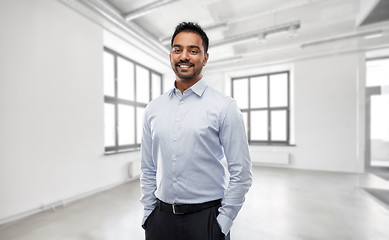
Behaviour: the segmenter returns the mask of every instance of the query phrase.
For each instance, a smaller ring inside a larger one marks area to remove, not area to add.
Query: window
[[[385,86],[389,86],[389,56],[384,58],[369,59],[366,63],[366,87]]]
[[[387,111],[389,104],[389,78],[389,57],[387,56],[367,59],[366,66],[366,122],[365,133],[366,141],[365,150],[367,154],[365,159],[367,168],[377,170],[386,171],[389,166],[389,112]]]
[[[120,152],[140,148],[141,136],[143,124],[143,118],[144,110],[148,102],[162,94],[162,75],[125,57],[110,49],[104,47],[104,96],[105,102],[104,106],[105,142],[105,153],[111,153]]]
[[[249,144],[275,144],[290,145],[290,139],[290,84],[289,71],[280,72],[257,75],[245,77],[232,78],[232,96],[236,101],[242,112],[247,133]]]

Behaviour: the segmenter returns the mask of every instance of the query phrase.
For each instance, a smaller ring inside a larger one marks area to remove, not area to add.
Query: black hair
[[[173,43],[174,39],[179,33],[184,32],[192,32],[197,34],[201,36],[203,42],[203,46],[206,54],[208,50],[209,40],[206,34],[202,28],[196,23],[190,22],[183,22],[177,25],[174,33],[171,39],[171,46],[173,46]]]

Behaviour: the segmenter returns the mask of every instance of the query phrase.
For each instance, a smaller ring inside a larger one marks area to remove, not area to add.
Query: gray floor
[[[254,167],[254,181],[251,189],[247,196],[246,202],[234,224],[231,234],[233,240],[305,240],[314,240],[318,239],[329,240],[389,240],[389,210],[364,191],[361,187],[389,189],[388,182],[371,174],[351,174],[296,170],[273,168]],[[144,239],[144,233],[140,226],[140,221],[142,214],[142,208],[139,202],[140,193],[139,188],[139,181],[134,181],[66,206],[63,208],[38,214],[14,223],[0,226],[0,240],[139,240]]]
[[[364,188],[364,190],[368,193],[377,201],[389,210],[389,190],[378,189],[372,188]]]

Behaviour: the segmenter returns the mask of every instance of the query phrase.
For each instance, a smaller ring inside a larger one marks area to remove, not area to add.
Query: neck
[[[190,79],[189,80],[187,79],[184,80],[177,77],[176,80],[176,86],[181,92],[183,95],[183,92],[191,87],[199,81],[201,80],[201,76],[200,78]]]

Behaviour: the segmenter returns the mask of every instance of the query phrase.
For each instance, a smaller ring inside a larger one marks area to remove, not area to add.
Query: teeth
[[[183,68],[189,68],[191,66],[189,65],[180,65],[182,64],[178,65]]]

